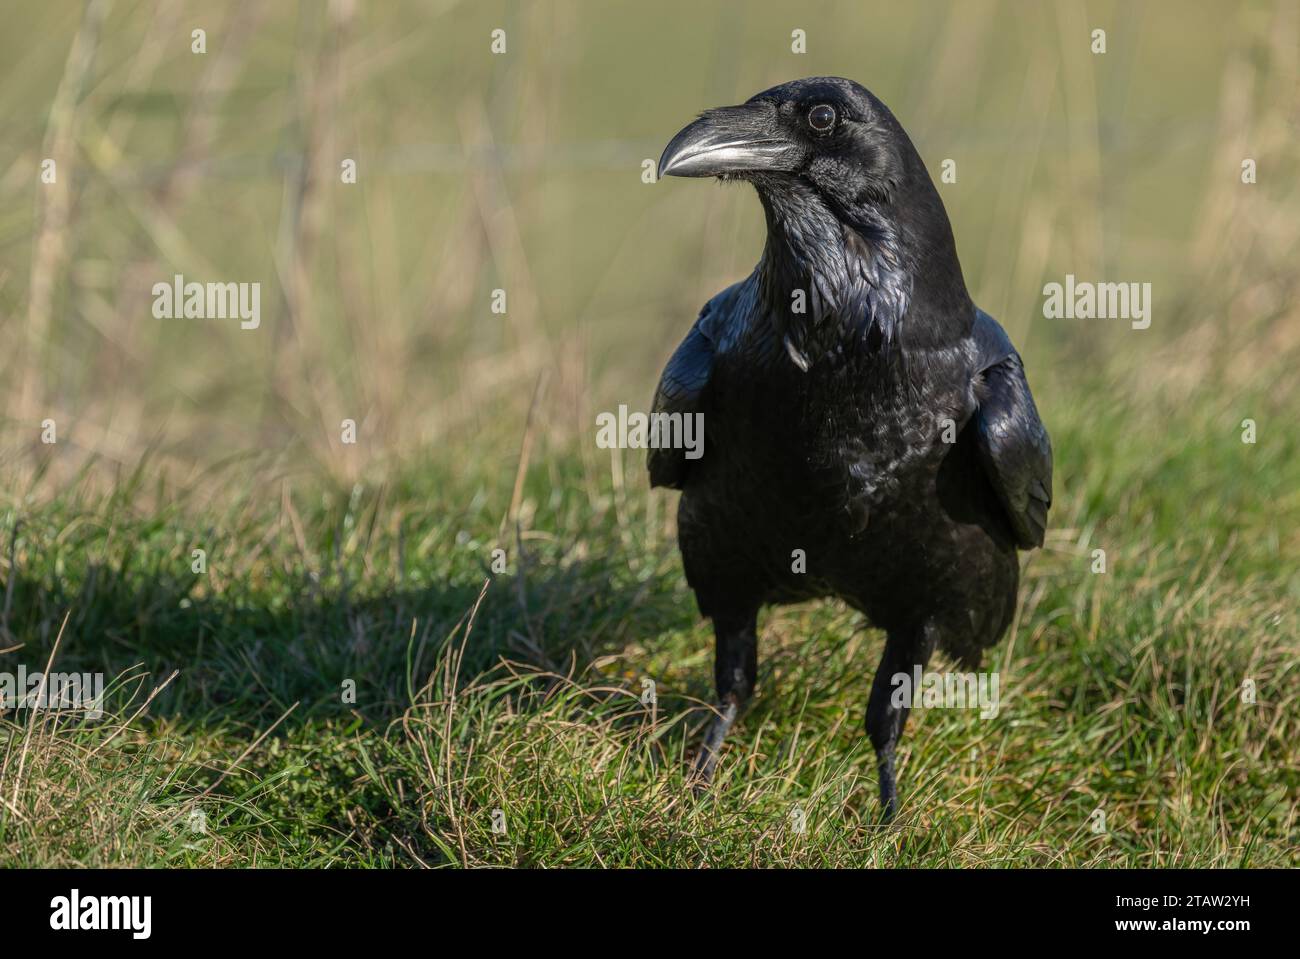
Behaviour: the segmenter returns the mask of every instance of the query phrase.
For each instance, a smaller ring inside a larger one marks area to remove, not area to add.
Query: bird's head
[[[802,367],[816,350],[836,345],[813,342],[847,328],[868,343],[874,329],[887,344],[898,335],[907,317],[921,317],[911,323],[913,342],[941,341],[954,335],[948,326],[968,327],[972,314],[946,211],[920,156],[896,118],[878,98],[857,83],[842,78],[822,77],[792,81],[759,93],[743,104],[707,110],[671,140],[659,161],[658,174],[749,181],[756,187],[767,214],[768,241],[759,270],[760,292],[786,334],[786,346]],[[791,312],[791,291],[807,289],[813,305],[805,316]],[[839,318],[839,326],[822,322],[828,315]]]
[[[915,153],[904,131],[884,104],[859,84],[842,78],[822,77],[792,81],[761,92],[743,104],[709,110],[677,134],[664,151],[657,170],[660,175],[752,180],[763,191],[797,187],[796,180],[814,188],[832,207],[847,209],[865,202],[887,200],[908,177]]]

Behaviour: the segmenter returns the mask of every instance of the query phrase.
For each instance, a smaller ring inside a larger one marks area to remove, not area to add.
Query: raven
[[[1016,351],[998,322],[974,305],[966,289],[946,211],[920,156],[892,112],[864,87],[843,78],[819,77],[778,85],[739,105],[707,110],[671,140],[659,161],[658,174],[746,181],[755,186],[765,214],[768,237],[752,274],[713,297],[667,364],[655,395],[653,422],[702,413],[705,455],[691,460],[681,449],[651,448],[647,461],[652,486],[679,489],[678,538],[687,580],[715,632],[718,710],[696,759],[693,780],[698,790],[711,781],[722,741],[757,682],[757,612],[764,606],[839,596],[887,635],[868,701],[865,726],[876,753],[884,818],[897,812],[894,753],[909,711],[894,678],[924,668],[936,647],[973,670],[1013,619],[1019,577],[1017,550],[1042,546],[1051,497],[1052,451]]]

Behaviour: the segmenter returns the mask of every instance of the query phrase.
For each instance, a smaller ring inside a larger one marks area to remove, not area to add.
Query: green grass
[[[147,480],[148,463],[101,494],[88,475],[51,501],[17,501],[4,511],[6,630],[23,648],[0,655],[0,668],[43,663],[66,615],[57,664],[123,676],[111,698],[117,719],[7,713],[0,728],[0,865],[385,866],[427,864],[587,866],[920,865],[1297,866],[1300,778],[1295,539],[1298,437],[1283,421],[1291,396],[1216,393],[1119,403],[1104,389],[1079,389],[1047,405],[1058,452],[1058,500],[1047,548],[1027,558],[1019,621],[988,662],[1001,673],[1004,706],[994,720],[963,710],[917,712],[901,747],[902,812],[894,827],[879,825],[873,757],[861,721],[882,637],[837,603],[770,611],[761,622],[760,691],[729,742],[715,789],[697,801],[683,783],[710,693],[711,634],[698,620],[672,543],[670,497],[646,494],[638,454],[625,454],[626,484],[541,437],[523,485],[515,527],[501,520],[515,483],[513,469],[466,469],[452,458],[395,468],[387,485],[346,490],[277,478],[272,465],[231,464],[229,484],[257,482],[215,499]],[[1242,405],[1267,426],[1254,446],[1239,440]],[[181,671],[135,720],[126,718],[174,668]],[[492,574],[491,549],[508,549],[508,571]],[[208,573],[190,572],[194,547],[208,550]],[[1092,574],[1092,549],[1106,549],[1108,572]],[[643,678],[656,682],[657,704],[642,704]],[[1257,704],[1240,702],[1245,679],[1257,684]],[[1089,828],[1096,808],[1106,811],[1106,834]],[[345,679],[357,683],[356,704],[341,701]],[[196,808],[207,832],[189,829]],[[507,831],[492,832],[498,808]]]

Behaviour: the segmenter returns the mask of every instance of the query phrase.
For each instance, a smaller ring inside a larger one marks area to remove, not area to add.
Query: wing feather
[[[653,405],[653,413],[680,414],[684,417],[700,412],[702,397],[713,368],[715,344],[709,333],[715,301],[711,300],[666,365],[657,388]],[[690,462],[681,448],[652,448],[648,451],[647,462],[652,487],[683,488]]]
[[[977,311],[974,338],[980,351],[983,386],[980,405],[976,415],[977,443],[984,469],[1006,513],[1017,543],[1024,550],[1043,545],[1048,515],[1052,500],[1052,453],[1050,439],[1037,411],[1025,374],[1021,359],[997,321],[982,311]]]

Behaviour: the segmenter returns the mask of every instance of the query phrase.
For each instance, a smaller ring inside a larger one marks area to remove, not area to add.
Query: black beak
[[[776,111],[771,104],[759,102],[710,110],[677,134],[667,146],[659,162],[658,175],[700,177],[760,171],[773,172],[793,172],[799,159],[799,148],[780,134],[776,124]]]

